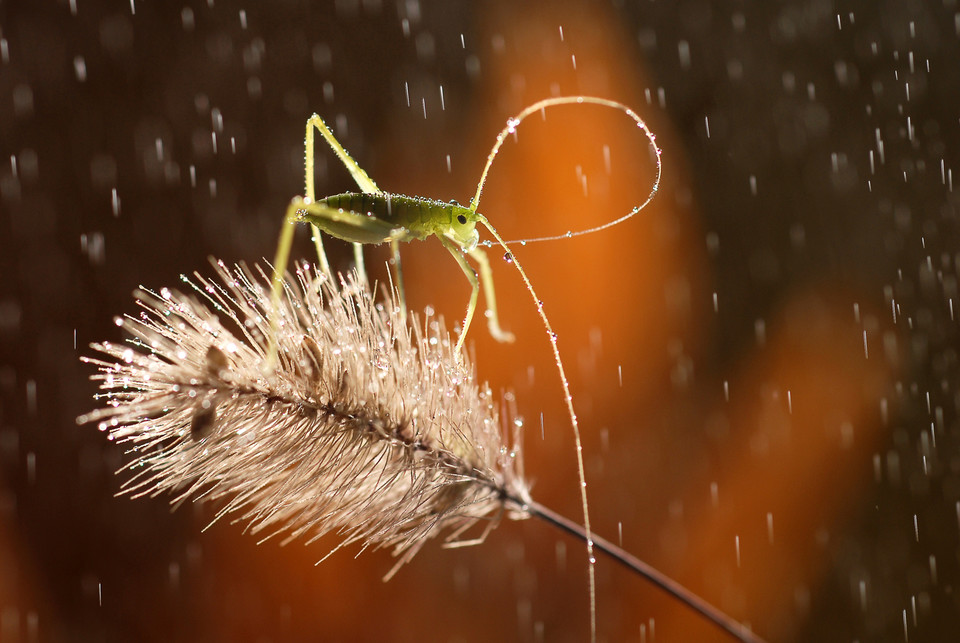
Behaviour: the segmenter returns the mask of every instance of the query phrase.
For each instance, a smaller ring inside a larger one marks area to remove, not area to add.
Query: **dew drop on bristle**
[[[503,255],[504,262],[505,260],[508,264],[513,262],[513,254],[508,252]]]

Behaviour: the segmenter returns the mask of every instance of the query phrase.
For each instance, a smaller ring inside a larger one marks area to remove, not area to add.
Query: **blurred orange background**
[[[590,623],[584,546],[536,521],[503,524],[479,547],[447,551],[431,543],[388,584],[379,580],[393,564],[388,554],[344,551],[314,567],[336,539],[303,545],[262,544],[225,520],[202,532],[216,508],[190,504],[171,514],[166,499],[114,498],[122,453],[91,427],[75,427],[72,418],[91,407],[88,369],[75,362],[85,343],[110,337],[112,316],[133,310],[129,293],[135,285],[175,286],[179,272],[205,271],[206,254],[237,262],[269,257],[286,201],[301,190],[302,122],[314,110],[331,121],[345,146],[384,190],[468,202],[495,135],[511,115],[547,95],[590,94],[630,104],[652,128],[663,151],[663,182],[653,204],[615,229],[583,237],[514,247],[558,333],[583,437],[594,530],[673,577],[770,641],[889,640],[904,633],[941,641],[960,624],[949,584],[957,579],[956,471],[953,321],[941,297],[957,287],[953,272],[932,296],[926,262],[953,260],[952,224],[922,219],[923,205],[954,212],[938,172],[920,170],[916,155],[950,156],[941,140],[920,151],[898,138],[896,105],[916,110],[924,135],[958,141],[957,126],[938,119],[938,100],[956,88],[956,70],[914,81],[913,103],[890,98],[901,57],[876,58],[866,42],[899,51],[907,19],[867,7],[847,16],[803,14],[803,2],[741,12],[689,1],[676,8],[566,1],[437,5],[342,2],[265,10],[199,3],[173,9],[81,3],[76,17],[9,8],[2,24],[11,52],[0,132],[22,168],[2,189],[7,237],[18,242],[3,261],[7,284],[0,314],[5,341],[0,476],[0,640],[409,641],[585,641]],[[507,240],[564,233],[618,218],[647,197],[655,171],[646,139],[623,113],[594,106],[562,106],[525,120],[493,165],[480,208]],[[468,336],[480,379],[515,392],[526,423],[525,454],[535,499],[580,522],[575,449],[560,382],[542,323],[515,270],[492,248],[501,323],[518,337],[514,345],[496,344],[478,320]],[[723,641],[723,633],[603,556],[597,562],[600,641]],[[451,324],[461,318],[470,287],[449,254],[433,239],[401,248],[410,308],[436,307]],[[957,43],[927,37],[936,12],[913,18],[917,59],[949,60]],[[327,149],[319,147],[318,192],[354,189]],[[205,140],[218,112],[236,152],[213,151]],[[869,172],[876,129],[889,138],[886,165]],[[329,244],[342,269],[350,264],[344,244]],[[25,148],[41,159],[35,177],[23,160]],[[388,256],[384,247],[367,253],[374,270]],[[121,200],[119,217],[110,212],[113,184]],[[102,256],[89,250],[95,232],[105,246]],[[77,83],[78,55],[90,80]],[[310,257],[305,233],[296,252]]]

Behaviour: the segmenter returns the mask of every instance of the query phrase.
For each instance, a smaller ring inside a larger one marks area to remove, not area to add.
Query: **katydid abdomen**
[[[361,215],[367,219],[360,226],[328,217],[312,217],[306,212],[304,218],[334,236],[349,241],[368,243],[372,242],[371,235],[383,241],[390,239],[399,241],[422,240],[433,234],[440,234],[466,223],[465,219],[461,222],[456,218],[464,213],[472,215],[468,208],[459,205],[426,198],[387,193],[361,193],[349,192],[318,199],[315,203],[349,214]]]

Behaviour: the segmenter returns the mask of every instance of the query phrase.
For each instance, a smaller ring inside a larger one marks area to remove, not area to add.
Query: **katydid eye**
[[[467,222],[467,220],[465,216],[461,214],[461,215],[456,216],[458,221],[461,225],[465,225]]]

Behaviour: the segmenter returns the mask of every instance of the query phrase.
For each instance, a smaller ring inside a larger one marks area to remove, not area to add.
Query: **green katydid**
[[[491,268],[485,253],[479,246],[478,224],[483,224],[512,259],[509,248],[486,218],[477,209],[488,172],[503,142],[527,116],[551,106],[569,104],[595,104],[619,109],[632,118],[647,136],[656,154],[657,170],[656,181],[646,201],[624,216],[596,227],[560,236],[524,240],[524,242],[565,238],[598,231],[625,221],[645,206],[656,192],[660,176],[660,152],[653,135],[635,112],[623,104],[606,99],[584,96],[548,98],[529,106],[512,118],[498,136],[485,164],[475,195],[468,205],[384,192],[348,154],[321,118],[315,114],[307,120],[305,143],[305,196],[295,198],[288,207],[274,262],[273,288],[275,301],[279,300],[281,279],[288,263],[295,223],[310,222],[321,268],[328,273],[329,268],[320,237],[321,232],[353,243],[357,269],[361,279],[366,279],[361,244],[391,243],[396,282],[402,311],[405,300],[398,248],[399,242],[425,239],[435,235],[457,262],[473,288],[454,352],[459,357],[476,308],[481,282],[485,293],[489,332],[499,342],[513,342],[514,336],[500,327]],[[361,192],[350,192],[316,199],[314,188],[314,130],[321,133],[360,187]],[[480,278],[467,261],[467,255],[477,263]]]

